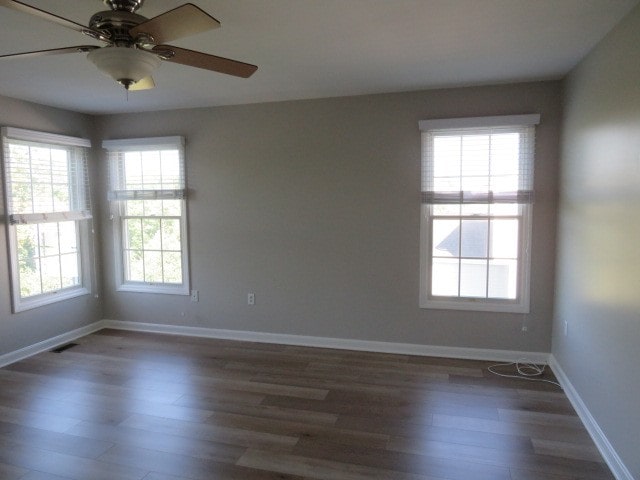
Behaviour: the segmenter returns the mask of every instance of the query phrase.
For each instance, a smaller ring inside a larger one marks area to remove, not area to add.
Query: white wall
[[[571,74],[566,83],[561,195],[559,210],[559,237],[555,318],[553,334],[553,354],[593,416],[633,476],[640,479],[639,403],[640,399],[640,207],[640,7],[636,7]],[[566,321],[569,334],[563,334]]]
[[[200,303],[190,302],[188,297],[115,292],[111,227],[106,207],[101,213],[104,236],[105,317],[109,319],[275,333],[450,346],[549,352],[552,317],[558,150],[561,115],[561,85],[557,82],[536,83],[225,107],[99,117],[98,130],[106,139],[183,134],[187,138],[186,157],[188,185],[192,193],[189,203],[192,288],[200,290]],[[525,113],[540,113],[543,119],[537,131],[536,199],[534,221],[531,315],[426,310],[418,308],[419,258],[420,146],[419,119]],[[246,293],[256,292],[256,306],[247,306]],[[528,334],[521,333],[522,323],[528,324]],[[105,164],[101,176],[108,178]]]
[[[88,295],[41,307],[16,314],[11,314],[11,297],[7,248],[7,239],[4,212],[4,193],[0,197],[0,355],[20,349],[102,319],[101,300]],[[0,96],[0,125],[16,127],[87,138],[92,138],[94,122],[92,117],[12,99]],[[90,163],[93,184],[97,180],[93,163]]]

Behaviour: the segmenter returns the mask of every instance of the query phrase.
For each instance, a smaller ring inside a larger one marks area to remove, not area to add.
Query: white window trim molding
[[[121,202],[127,201],[129,197],[128,192],[113,191],[110,186],[109,200],[112,204],[111,211],[111,218],[113,227],[116,291],[123,292],[180,295],[190,295],[189,243],[188,234],[188,205],[186,199],[186,188],[179,191],[174,190],[164,195],[156,193],[152,198],[180,199],[182,203],[181,228],[181,237],[183,253],[181,265],[184,276],[183,284],[169,284],[149,282],[131,281],[125,280],[125,270],[123,220],[121,213]],[[183,172],[186,181],[185,138],[181,136],[167,136],[165,137],[154,137],[106,140],[102,141],[102,147],[107,150],[129,152],[180,148],[182,152]],[[140,199],[146,199],[144,191],[136,192]]]
[[[11,217],[31,220],[46,216],[42,214],[22,214],[12,215],[7,211],[6,218],[7,250],[12,308],[12,313],[18,313],[77,297],[91,294],[93,289],[92,274],[93,265],[91,260],[95,254],[92,241],[93,229],[91,225],[91,212],[85,210],[80,214],[71,214],[64,218],[64,213],[53,213],[49,215],[51,220],[57,222],[67,220],[76,221],[77,232],[80,284],[78,285],[23,298],[20,293],[20,280],[17,254],[18,250],[16,230],[16,224],[11,221]],[[4,145],[2,139],[7,138],[23,141],[44,144],[58,145],[66,147],[74,147],[91,148],[91,143],[89,139],[11,127],[1,127],[0,154],[3,158],[1,175],[5,206],[9,204],[4,165]]]
[[[3,137],[13,138],[13,139],[38,143],[54,144],[67,146],[91,148],[91,143],[89,139],[74,137],[51,133],[34,131],[30,130],[12,127],[3,127],[2,130]]]
[[[421,131],[449,129],[482,128],[490,128],[516,126],[530,126],[540,124],[540,114],[525,114],[523,115],[508,115],[498,116],[472,117],[441,119],[437,119],[423,120],[419,121],[419,127]]]
[[[103,148],[109,150],[134,151],[139,151],[165,149],[175,148],[177,145],[184,149],[185,143],[185,139],[181,136],[167,136],[163,137],[152,137],[125,139],[103,140],[102,145]]]
[[[528,314],[530,310],[531,243],[532,239],[532,204],[526,205],[521,216],[523,221],[521,227],[527,231],[520,231],[520,249],[518,261],[518,274],[519,298],[515,300],[505,300],[485,298],[431,297],[428,292],[431,285],[431,256],[432,246],[430,213],[431,205],[422,204],[420,212],[421,217],[420,226],[420,254],[419,265],[420,277],[419,308],[435,309]],[[423,133],[429,131],[461,129],[534,126],[540,124],[540,114],[525,114],[523,115],[513,115],[423,120],[419,122],[419,128]]]

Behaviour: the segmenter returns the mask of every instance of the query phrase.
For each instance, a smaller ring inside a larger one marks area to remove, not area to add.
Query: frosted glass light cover
[[[100,70],[118,82],[126,81],[135,83],[146,77],[150,76],[159,66],[161,62],[160,58],[155,54],[134,48],[120,47],[106,47],[97,49],[88,53],[87,58]]]

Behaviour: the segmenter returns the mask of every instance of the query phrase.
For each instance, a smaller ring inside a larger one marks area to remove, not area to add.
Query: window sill
[[[189,287],[186,285],[179,285],[171,286],[160,284],[136,283],[130,282],[132,283],[124,283],[117,286],[117,291],[137,293],[167,294],[174,295],[182,295],[186,296],[190,295]]]
[[[81,296],[90,294],[89,288],[81,287],[74,287],[56,292],[46,293],[29,298],[16,300],[14,306],[13,313],[21,312],[37,308],[43,306],[74,298]]]
[[[470,311],[492,312],[501,313],[529,313],[529,305],[522,302],[504,302],[488,300],[476,299],[421,299],[420,308],[429,309],[455,310]]]

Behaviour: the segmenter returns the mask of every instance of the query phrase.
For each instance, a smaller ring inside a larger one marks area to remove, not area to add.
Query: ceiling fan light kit
[[[151,76],[154,71],[160,66],[161,60],[157,55],[137,48],[115,47],[105,47],[96,49],[88,53],[87,58],[100,70],[112,78],[128,90],[132,86],[144,78]]]
[[[156,85],[151,75],[160,65],[162,60],[244,78],[249,77],[257,70],[257,66],[217,56],[167,45],[166,42],[219,27],[218,21],[195,5],[188,3],[150,19],[136,13],[145,0],[102,0],[111,10],[98,12],[91,17],[88,27],[17,0],[0,0],[0,6],[33,15],[73,30],[107,44],[102,47],[85,45],[73,47],[55,48],[0,56],[0,58],[22,58],[78,52],[89,52],[87,57],[98,69],[112,78],[126,89],[139,90],[152,88]]]

